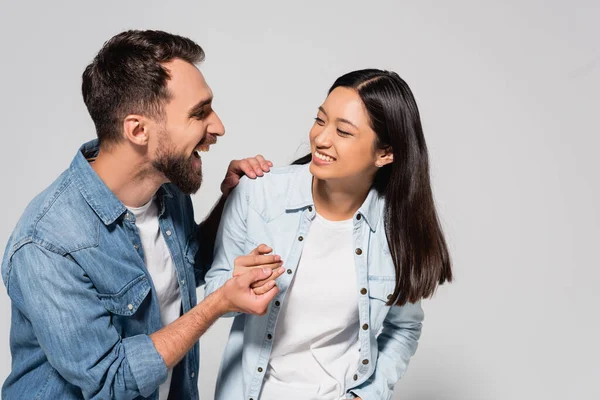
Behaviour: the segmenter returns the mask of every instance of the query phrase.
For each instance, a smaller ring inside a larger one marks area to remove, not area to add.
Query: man
[[[196,192],[202,181],[200,152],[207,151],[225,129],[211,106],[212,92],[195,65],[205,58],[202,49],[189,39],[159,31],[126,31],[110,39],[83,73],[82,93],[99,138],[82,146],[67,170],[29,204],[7,244],[1,272],[12,304],[11,336],[12,372],[3,385],[2,398],[68,399],[197,398],[199,338],[221,314],[234,311],[263,314],[278,290],[271,279],[283,271],[278,257],[257,252],[238,262],[264,267],[230,279],[223,288],[196,305],[196,286],[202,283],[211,254],[224,199],[200,227],[195,224],[189,194]],[[244,173],[253,178],[269,170],[270,163],[259,157],[231,162],[221,189],[225,197]]]

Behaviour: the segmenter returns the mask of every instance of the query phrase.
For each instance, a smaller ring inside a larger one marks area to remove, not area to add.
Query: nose
[[[225,128],[221,120],[217,114],[217,113],[213,111],[210,122],[209,123],[208,129],[208,133],[218,136],[223,136],[225,133]]]
[[[332,139],[330,133],[331,129],[324,129],[315,136],[314,141],[316,146],[320,148],[327,148],[331,147],[332,143]]]

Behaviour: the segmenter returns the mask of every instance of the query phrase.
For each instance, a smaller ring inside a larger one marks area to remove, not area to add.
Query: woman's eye
[[[315,119],[316,123],[322,126],[323,124],[324,126],[324,121],[320,118],[319,117],[315,117]]]
[[[343,136],[352,136],[352,134],[341,130],[339,129],[337,129],[338,134],[342,135]]]

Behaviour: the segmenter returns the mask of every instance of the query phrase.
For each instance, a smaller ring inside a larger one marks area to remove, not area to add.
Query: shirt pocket
[[[151,285],[146,275],[140,275],[124,285],[122,289],[117,293],[113,294],[98,294],[99,299],[105,308],[111,315],[111,321],[122,337],[131,336],[142,333],[146,333],[146,319],[141,314],[142,305],[151,290]]]
[[[369,275],[369,279],[368,283],[369,287],[368,291],[370,307],[370,323],[373,330],[378,335],[382,327],[385,318],[391,307],[386,305],[395,289],[395,278],[392,276]]]

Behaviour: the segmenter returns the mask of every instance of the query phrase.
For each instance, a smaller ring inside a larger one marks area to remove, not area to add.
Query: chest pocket
[[[147,275],[140,275],[125,285],[118,293],[112,294],[97,294],[105,309],[111,314],[111,321],[122,337],[132,336],[143,333],[147,333],[147,322],[144,318],[148,308],[147,306],[145,312],[141,312],[142,305],[148,296],[148,294],[151,290],[151,285],[146,276]]]
[[[383,324],[385,318],[390,309],[386,304],[393,294],[395,286],[395,278],[388,276],[379,276],[369,275],[369,279],[368,283],[369,287],[368,293],[370,302],[370,322],[372,327],[377,331],[379,331]]]

